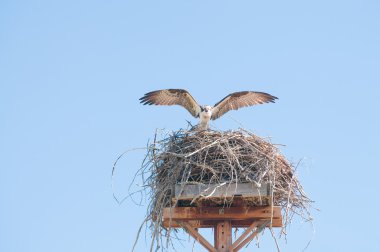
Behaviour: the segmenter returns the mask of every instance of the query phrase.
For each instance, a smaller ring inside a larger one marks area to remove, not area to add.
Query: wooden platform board
[[[163,209],[162,226],[166,228],[182,228],[205,248],[208,252],[237,252],[245,246],[266,227],[282,227],[282,222],[281,207],[277,206],[253,207],[242,205],[233,207],[221,206],[180,207],[169,207]],[[214,228],[214,246],[209,242],[198,232],[198,228]],[[244,232],[234,241],[232,235],[232,228],[245,228]]]
[[[219,207],[221,208],[213,207],[183,207],[165,208],[163,212],[163,226],[167,228],[176,228],[180,227],[179,221],[187,221],[193,228],[205,228],[214,227],[216,223],[225,220],[231,221],[232,227],[249,227],[254,220],[272,220],[267,226],[278,227],[282,226],[281,208],[277,206],[269,206],[267,207]]]
[[[282,227],[282,221],[281,208],[278,206],[272,206],[272,188],[270,184],[263,184],[259,186],[254,183],[227,183],[223,184],[181,184],[175,185],[172,201],[174,207],[168,207],[163,209],[162,226],[166,228],[182,228],[197,241],[208,251],[213,252],[236,252],[245,246],[266,227]],[[210,243],[198,232],[198,228],[214,228],[214,246]],[[245,231],[233,243],[232,232],[232,228],[245,228]]]
[[[174,195],[175,199],[180,200],[190,200],[198,197],[209,198],[216,198],[240,196],[245,197],[271,197],[272,193],[272,187],[266,183],[259,186],[254,183],[227,183],[222,185],[218,184],[184,184],[186,185],[179,184],[175,185],[174,191],[175,191]]]
[[[214,228],[218,222],[219,221],[206,221],[199,220],[195,221],[188,221],[189,224],[194,228]],[[245,228],[249,227],[252,223],[253,220],[232,220],[231,223],[232,228]],[[168,219],[166,219],[165,221],[164,219],[162,226],[166,228],[181,228],[180,221],[176,221]],[[270,227],[282,227],[282,218],[278,218],[280,219],[273,219],[272,222],[273,223],[269,223],[265,226]]]

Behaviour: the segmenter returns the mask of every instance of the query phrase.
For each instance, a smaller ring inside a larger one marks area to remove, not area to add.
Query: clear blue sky
[[[252,90],[268,92],[279,97],[278,103],[233,111],[213,124],[220,129],[239,128],[239,122],[259,135],[272,137],[274,142],[286,144],[282,151],[293,161],[306,158],[298,172],[306,190],[321,212],[314,212],[314,229],[296,219],[289,230],[288,243],[280,242],[282,251],[301,251],[312,238],[308,251],[380,251],[378,228],[380,207],[378,198],[380,125],[379,109],[380,75],[380,3],[374,0],[343,1],[224,1],[220,0],[110,1],[43,1],[1,0],[0,6],[0,252],[23,252],[130,251],[137,230],[145,214],[146,206],[140,207],[128,202],[120,206],[113,200],[109,177],[113,162],[120,153],[129,148],[144,146],[156,128],[177,129],[186,125],[186,119],[195,122],[185,110],[179,107],[143,107],[137,101],[147,91],[165,88],[184,88],[189,90],[201,104],[213,104],[231,91]],[[121,163],[116,182],[116,194],[123,196],[132,176],[138,168],[143,153],[134,153]],[[257,251],[274,251],[274,243],[266,232]],[[180,251],[191,251],[191,244],[186,241]],[[138,245],[138,251],[146,251],[143,238]],[[211,239],[211,232],[205,234]]]

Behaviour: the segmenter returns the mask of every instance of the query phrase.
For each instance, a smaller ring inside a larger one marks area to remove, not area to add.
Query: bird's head
[[[208,113],[212,111],[212,107],[207,105],[206,106],[202,106],[201,109],[202,112],[204,112]]]
[[[212,112],[212,107],[207,105],[205,106],[201,106],[201,113],[205,115],[206,117],[206,114],[209,118],[211,116]]]
[[[208,106],[204,106],[205,113],[206,112],[211,112],[212,111],[212,107],[207,105]]]

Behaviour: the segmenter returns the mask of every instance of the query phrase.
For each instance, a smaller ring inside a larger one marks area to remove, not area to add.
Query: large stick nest
[[[271,183],[273,193],[270,204],[281,206],[285,227],[290,221],[294,214],[298,215],[307,220],[311,219],[309,212],[309,208],[311,201],[305,194],[295,172],[296,167],[281,154],[278,146],[243,129],[223,132],[217,131],[193,131],[181,130],[170,134],[162,139],[157,140],[157,133],[153,143],[149,145],[148,152],[140,173],[148,176],[144,181],[144,185],[149,191],[148,195],[150,204],[148,208],[146,223],[150,226],[153,237],[151,251],[155,245],[162,248],[162,238],[166,237],[170,243],[171,231],[162,227],[162,218],[163,208],[175,206],[179,201],[172,201],[174,193],[173,189],[175,185],[198,184],[242,183],[247,182],[254,183],[259,186],[264,183]],[[205,199],[200,195],[190,203],[195,204]],[[228,199],[222,202],[228,205]]]

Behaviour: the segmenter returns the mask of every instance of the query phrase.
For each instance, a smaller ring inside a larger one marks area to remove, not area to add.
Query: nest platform
[[[147,156],[140,172],[144,176],[149,175],[144,181],[144,185],[147,189],[150,202],[147,215],[146,223],[149,222],[152,235],[152,251],[154,247],[162,247],[161,240],[165,236],[169,245],[172,230],[183,228],[209,251],[238,251],[257,235],[266,227],[278,227],[285,228],[295,213],[305,219],[311,218],[308,209],[311,201],[304,192],[295,172],[295,167],[281,153],[277,145],[246,130],[241,129],[234,131],[202,131],[180,130],[161,137],[155,136],[153,143],[149,145]],[[198,233],[197,228],[215,228],[214,246],[212,245]],[[241,237],[232,242],[231,228],[246,228]]]

